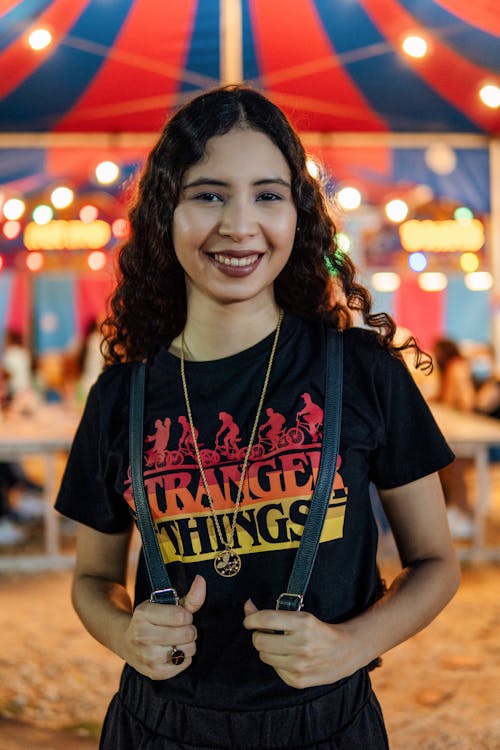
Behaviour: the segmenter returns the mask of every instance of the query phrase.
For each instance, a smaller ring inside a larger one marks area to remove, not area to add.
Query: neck
[[[279,309],[274,299],[267,305],[237,304],[217,307],[208,314],[206,309],[188,305],[188,314],[184,334],[185,359],[195,361],[204,361],[223,358],[233,355],[256,344],[275,330],[279,315]],[[171,344],[170,351],[180,357],[181,336],[178,336]]]

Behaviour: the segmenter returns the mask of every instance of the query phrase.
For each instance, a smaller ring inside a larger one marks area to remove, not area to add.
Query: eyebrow
[[[209,177],[201,177],[186,184],[182,187],[185,189],[202,186],[212,186],[229,187],[229,183],[225,181]],[[270,177],[257,180],[251,184],[256,186],[271,185],[277,184],[291,189],[291,184],[282,178],[276,177]]]

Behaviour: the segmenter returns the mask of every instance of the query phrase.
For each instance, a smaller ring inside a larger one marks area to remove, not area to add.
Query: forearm
[[[428,558],[405,567],[392,583],[385,595],[366,611],[344,624],[351,641],[356,647],[357,654],[354,658],[360,663],[355,668],[369,663],[374,659],[417,633],[432,621],[454,595],[458,587],[460,576],[458,565],[454,556],[448,558]]]
[[[80,575],[74,579],[72,591],[72,599],[74,607],[86,629],[97,640],[120,657],[125,658],[123,636],[130,623],[133,609],[132,603],[125,586],[119,583],[88,575]]]

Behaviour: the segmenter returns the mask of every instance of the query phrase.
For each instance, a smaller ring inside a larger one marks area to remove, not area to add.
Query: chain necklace
[[[268,386],[271,371],[278,342],[283,315],[280,310],[277,326],[254,422],[249,442],[244,459],[229,533],[226,541],[222,532],[219,520],[217,516],[202,462],[194,425],[185,374],[184,343],[184,330],[181,336],[181,354],[180,363],[182,384],[187,414],[194,448],[199,469],[210,507],[217,536],[224,549],[216,553],[214,559],[214,567],[217,573],[223,577],[231,577],[237,574],[241,568],[241,558],[233,548],[237,516],[240,504],[247,467],[255,438],[260,417]]]

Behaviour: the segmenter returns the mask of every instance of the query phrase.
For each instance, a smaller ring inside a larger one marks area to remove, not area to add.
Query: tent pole
[[[221,85],[241,82],[243,78],[242,33],[242,17],[241,0],[221,0],[220,31],[220,79]]]
[[[491,139],[489,150],[490,160],[490,217],[489,246],[490,269],[493,276],[492,303],[492,322],[491,333],[495,362],[495,371],[498,376],[500,372],[500,139]]]

